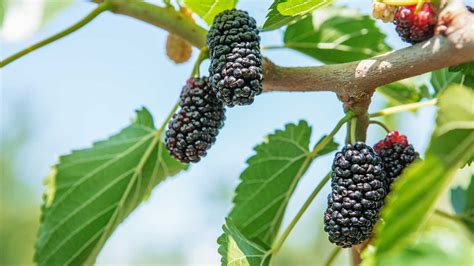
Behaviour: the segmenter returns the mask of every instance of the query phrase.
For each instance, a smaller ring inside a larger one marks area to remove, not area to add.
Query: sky
[[[29,138],[20,153],[17,166],[20,180],[35,187],[39,206],[43,189],[42,181],[59,156],[72,150],[89,147],[93,141],[104,139],[127,125],[137,109],[145,105],[152,113],[159,126],[171,109],[191,72],[198,51],[194,50],[192,59],[184,64],[176,65],[166,57],[164,48],[167,32],[134,19],[106,12],[79,31],[20,59],[0,71],[0,126],[2,139],[17,134],[21,119],[28,121]],[[208,156],[188,171],[168,180],[155,189],[150,199],[141,205],[113,234],[98,258],[98,264],[120,263],[135,264],[157,261],[176,262],[177,258],[184,264],[201,263],[218,263],[216,238],[220,235],[225,216],[230,210],[233,191],[237,184],[239,175],[245,168],[245,160],[253,154],[253,147],[262,141],[266,135],[284,127],[286,123],[307,120],[313,129],[312,143],[331,130],[343,113],[342,107],[332,92],[306,93],[278,92],[259,95],[253,105],[228,109],[226,122]],[[78,21],[94,8],[94,4],[80,1],[74,4],[50,21],[30,38],[16,42],[1,39],[0,54],[3,58],[53,34]],[[316,161],[301,181],[290,203],[284,220],[286,224],[329,168],[332,160],[330,155]],[[434,108],[427,108],[415,114],[400,115],[403,124],[400,131],[409,135],[419,151],[426,149]],[[313,204],[289,240],[290,245],[297,246],[309,241],[306,229],[314,222],[325,207],[327,187]],[[270,50],[263,53],[276,63],[287,66],[313,66],[321,64],[310,57],[288,50]],[[263,0],[240,0],[237,7],[249,10],[261,26],[271,1]],[[262,34],[262,44],[267,45],[282,44],[282,30]],[[388,43],[397,49],[404,46],[394,33],[390,25],[382,25],[388,36]],[[347,1],[337,2],[362,7],[362,13],[369,13],[370,1]],[[382,131],[377,127],[369,129],[368,143],[373,143],[382,136]],[[382,96],[376,94],[370,110],[377,110],[383,106]],[[343,131],[336,138],[341,144],[345,136]],[[208,61],[201,68],[202,73],[207,72]],[[316,228],[313,234],[319,234],[320,230]]]

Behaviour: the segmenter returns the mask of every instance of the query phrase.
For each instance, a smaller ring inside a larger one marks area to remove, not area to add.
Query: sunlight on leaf
[[[225,10],[233,9],[236,5],[238,0],[184,0],[184,4],[190,9],[202,18],[208,25],[212,24],[214,17],[218,14]]]

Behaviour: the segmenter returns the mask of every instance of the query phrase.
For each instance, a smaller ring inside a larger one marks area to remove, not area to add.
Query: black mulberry
[[[207,42],[210,54],[211,62],[209,70],[210,74],[210,80],[212,87],[215,91],[218,98],[230,107],[237,105],[246,105],[250,104],[254,101],[254,97],[262,92],[263,71],[262,66],[262,58],[260,50],[260,41],[259,32],[256,25],[256,21],[244,11],[233,9],[224,11],[219,14],[215,17],[207,36]]]
[[[194,78],[188,80],[181,93],[180,100],[180,109],[172,118],[169,124],[166,134],[166,145],[172,156],[183,163],[198,162],[201,158],[205,156],[207,151],[215,141],[220,128],[222,128],[225,120],[225,110],[223,104],[217,99],[215,94],[208,84],[208,77]]]
[[[386,137],[375,145],[374,149],[381,158],[383,162],[385,171],[388,181],[389,185],[399,176],[406,167],[418,158],[419,154],[414,149],[413,145],[409,144],[406,136],[401,134],[397,131],[392,131],[386,135]]]
[[[403,41],[413,44],[421,42],[426,40],[432,37],[434,33],[435,26],[437,21],[436,15],[432,3],[425,3],[421,9],[418,13],[415,13],[416,9],[416,5],[408,6],[400,6],[395,14],[394,19],[394,23],[396,26],[396,30],[399,35]]]
[[[377,155],[371,147],[362,142],[357,142],[355,145],[347,144],[340,152],[336,153],[332,168],[331,184],[332,190],[328,197],[328,207],[325,213],[324,220],[324,229],[329,235],[329,241],[345,248],[361,243],[369,238],[378,219],[380,210],[383,206],[384,200],[387,194],[387,186],[381,158]]]

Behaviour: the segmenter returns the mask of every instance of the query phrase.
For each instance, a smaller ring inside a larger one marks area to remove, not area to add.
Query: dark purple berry
[[[207,151],[215,141],[220,128],[222,128],[225,120],[225,110],[223,104],[217,99],[215,94],[209,85],[207,77],[189,79],[182,90],[180,98],[180,109],[172,118],[169,124],[166,133],[166,145],[172,156],[183,163],[198,162],[201,158],[205,156]]]
[[[347,144],[340,152],[336,153],[332,168],[333,170],[331,180],[332,193],[328,197],[328,207],[324,216],[324,230],[328,233],[330,241],[342,247],[347,248],[361,243],[369,238],[378,219],[380,209],[383,205],[383,201],[387,193],[387,184],[383,167],[382,161],[371,147],[362,142],[357,142],[355,145]]]
[[[210,80],[212,87],[215,91],[218,98],[230,107],[237,105],[246,105],[250,104],[254,101],[254,97],[262,92],[263,71],[262,66],[262,58],[260,50],[260,39],[255,20],[244,11],[233,9],[224,11],[216,16],[210,29],[207,36],[207,42],[210,54],[211,64],[209,69],[210,75]]]

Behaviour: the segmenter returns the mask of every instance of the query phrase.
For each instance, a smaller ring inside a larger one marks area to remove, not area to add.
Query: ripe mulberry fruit
[[[426,40],[432,37],[434,33],[435,26],[437,21],[436,15],[432,3],[425,3],[421,9],[417,14],[415,13],[416,5],[408,6],[400,6],[395,14],[394,21],[395,26],[396,24],[396,30],[399,35],[403,41],[413,44],[421,42]]]
[[[381,158],[383,162],[385,171],[389,185],[397,178],[408,165],[418,158],[419,154],[414,149],[413,145],[409,144],[406,136],[401,134],[397,131],[393,131],[388,133],[386,137],[375,145],[374,149]]]
[[[332,168],[331,184],[332,192],[328,197],[328,207],[325,213],[324,220],[324,229],[329,235],[329,241],[345,248],[361,243],[369,238],[372,234],[373,228],[379,217],[379,212],[383,205],[384,199],[387,194],[387,186],[381,158],[377,155],[371,147],[362,142],[357,142],[355,145],[347,144],[340,152],[336,153]]]
[[[212,87],[215,91],[218,98],[230,107],[237,105],[246,105],[250,104],[254,101],[254,97],[262,92],[263,71],[262,66],[262,58],[260,50],[260,41],[259,32],[256,25],[256,21],[244,11],[233,9],[224,11],[216,16],[210,29],[207,36],[207,42],[210,54],[211,62],[209,70],[210,74],[210,80]]]
[[[225,120],[225,110],[223,104],[217,99],[215,94],[209,86],[207,77],[201,78],[193,78],[188,80],[181,93],[179,105],[180,109],[172,118],[169,124],[166,134],[166,145],[172,156],[183,163],[198,162],[201,158],[205,156],[207,151],[215,141],[220,128],[222,128]]]

